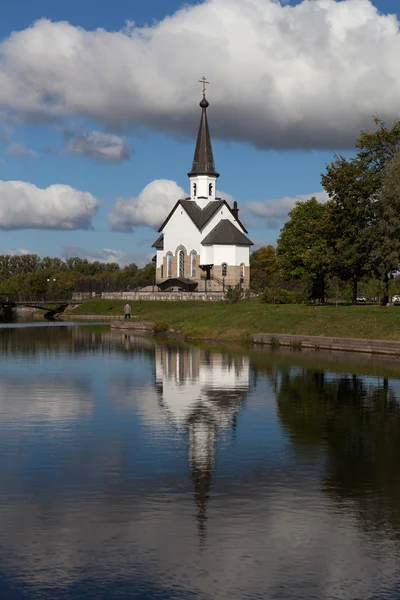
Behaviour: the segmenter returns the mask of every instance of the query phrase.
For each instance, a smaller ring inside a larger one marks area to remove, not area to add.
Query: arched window
[[[243,282],[245,275],[245,265],[246,264],[242,263],[240,265],[240,277]]]
[[[160,273],[161,275],[161,279],[163,279],[164,269],[163,265],[161,265]]]
[[[227,263],[223,263],[222,266],[222,277],[226,277],[227,275]]]
[[[179,275],[180,277],[184,277],[185,275],[185,253],[182,249],[179,253]]]
[[[194,250],[191,254],[191,277],[195,277],[196,275],[196,259],[197,255],[195,251]]]
[[[211,182],[209,185],[209,196],[210,196],[212,195],[213,185]]]
[[[172,277],[172,254],[168,254],[167,257],[167,277]]]
[[[195,198],[197,194],[197,185],[195,182],[193,185],[193,194]]]

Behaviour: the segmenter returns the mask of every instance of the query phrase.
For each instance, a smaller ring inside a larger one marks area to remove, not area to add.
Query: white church
[[[219,198],[217,194],[216,185],[219,174],[215,168],[207,117],[208,102],[205,96],[205,80],[203,76],[203,98],[200,103],[202,112],[192,167],[188,174],[190,181],[190,196],[183,199],[179,199],[159,229],[160,236],[153,245],[156,250],[156,282],[161,290],[176,287],[190,291],[221,290],[226,286],[240,284],[244,290],[250,287],[250,247],[254,244],[247,236],[247,230],[239,219],[237,203],[230,207],[226,200]]]

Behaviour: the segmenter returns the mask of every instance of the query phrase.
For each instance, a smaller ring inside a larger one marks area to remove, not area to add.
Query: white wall
[[[214,264],[214,250],[212,246],[205,246],[201,248],[200,259],[200,264]]]
[[[200,208],[204,208],[211,200],[215,200],[216,190],[216,177],[215,177],[197,175],[190,177],[190,195],[193,201],[194,199],[199,204]],[[209,192],[209,187],[210,183],[212,186],[212,192],[210,196]],[[194,194],[194,184],[196,184],[196,197]]]
[[[249,266],[250,262],[250,247],[239,246],[235,246],[235,264],[239,266],[242,262],[246,265],[244,266]]]
[[[221,209],[213,216],[204,228],[202,232],[202,236],[201,239],[204,239],[213,228],[222,220],[228,220],[232,222],[241,232],[242,230],[240,226],[234,217],[224,204]]]
[[[182,206],[178,206],[173,215],[163,230],[164,238],[164,250],[157,252],[157,266],[161,266],[163,257],[169,252],[175,255],[177,248],[182,244],[186,249],[187,253],[194,249],[198,254],[200,251],[200,242],[202,238],[201,234]]]
[[[239,265],[243,262],[247,267],[249,264],[249,257],[250,251],[248,247],[241,247],[221,245],[213,247],[209,246],[202,246],[201,242],[222,219],[226,219],[233,223],[241,232],[242,230],[236,220],[225,205],[216,213],[200,233],[197,228],[182,206],[178,206],[171,218],[163,230],[164,238],[164,250],[157,250],[157,268],[163,264],[163,259],[169,251],[175,256],[177,248],[182,245],[184,246],[188,254],[194,249],[199,255],[200,259],[200,264],[221,264],[225,262],[229,265]]]
[[[214,245],[214,265],[220,265],[225,262],[229,265],[236,266],[236,255],[235,251],[236,247],[235,246],[221,245]]]
[[[245,264],[245,266],[249,266],[250,260],[250,247],[239,247],[231,245],[216,245],[214,246],[209,246],[203,247],[202,256],[203,264],[207,264],[222,265],[225,261],[228,265],[235,266],[240,266],[241,262]]]

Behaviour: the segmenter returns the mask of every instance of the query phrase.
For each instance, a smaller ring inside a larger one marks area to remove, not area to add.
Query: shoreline
[[[344,338],[324,336],[307,336],[288,334],[260,333],[252,335],[253,345],[267,345],[271,347],[288,347],[297,350],[304,348],[310,349],[315,351],[326,350],[371,354],[378,354],[400,357],[400,342],[396,341],[354,338]]]
[[[256,333],[251,335],[249,340],[243,340],[242,343],[250,343],[254,346],[268,346],[276,348],[285,347],[300,351],[304,349],[331,351],[370,354],[376,354],[400,357],[400,341],[354,338],[347,338],[328,336],[315,336],[273,333]],[[173,330],[162,332],[157,331],[157,324],[147,321],[125,321],[124,316],[106,315],[76,315],[75,320],[105,320],[110,321],[111,329],[123,331],[138,332],[169,333],[180,339],[184,339],[188,341],[205,341],[238,342],[229,338],[208,338],[185,335]],[[68,318],[66,314],[61,320]]]

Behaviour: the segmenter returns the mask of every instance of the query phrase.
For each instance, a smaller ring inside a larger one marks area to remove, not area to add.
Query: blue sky
[[[237,200],[250,235],[257,244],[274,243],[289,210],[296,199],[304,199],[317,192],[324,199],[319,176],[336,151],[349,155],[358,130],[372,126],[373,113],[389,120],[397,119],[400,103],[400,77],[395,57],[400,49],[397,18],[384,16],[396,10],[395,0],[323,0],[282,2],[280,7],[272,0],[213,0],[186,4],[173,0],[93,2],[35,0],[0,3],[0,125],[0,252],[28,251],[55,256],[79,255],[106,260],[145,262],[152,254],[151,245],[168,206],[173,205],[182,190],[186,192],[200,113],[201,85],[197,82],[204,73],[209,79],[209,118],[216,166],[221,175],[218,189]]]

